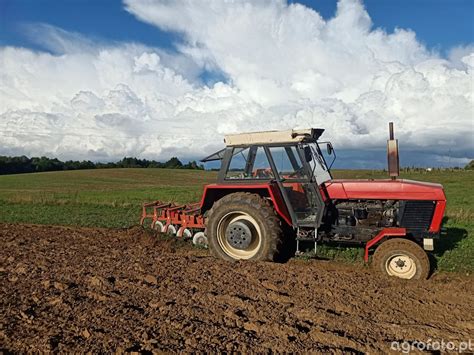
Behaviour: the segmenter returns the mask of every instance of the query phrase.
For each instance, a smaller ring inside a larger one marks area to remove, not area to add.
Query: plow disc
[[[154,202],[142,204],[142,214],[140,223],[143,227],[147,219],[151,219],[151,227],[157,231],[182,238],[192,239],[194,244],[207,246],[207,239],[204,233],[205,227],[205,218],[200,213],[200,203],[178,205],[171,203],[167,203],[160,201],[154,201]]]

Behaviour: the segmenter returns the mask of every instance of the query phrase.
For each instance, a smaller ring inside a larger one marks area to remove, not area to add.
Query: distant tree
[[[121,161],[117,162],[117,166],[123,168],[136,168],[140,167],[139,162],[137,158],[128,157],[124,157]]]
[[[181,161],[176,157],[173,157],[167,161],[164,165],[165,168],[181,168],[183,165]]]
[[[196,161],[191,161],[181,167],[184,169],[193,169],[204,170],[204,166],[203,165],[199,165]]]
[[[34,168],[31,163],[31,159],[27,158],[26,156],[14,157],[0,156],[0,174],[6,174],[25,173],[34,171]]]
[[[70,160],[69,160],[65,162],[64,163],[64,170],[75,170],[79,168],[79,162]]]
[[[63,170],[64,167],[64,163],[60,161],[56,158],[52,159],[43,156],[39,158],[35,157],[34,156],[31,160],[32,165],[35,167],[35,171],[39,172],[52,171]]]
[[[153,161],[152,161],[148,164],[147,168],[162,168],[164,167],[164,163]]]
[[[91,161],[83,161],[79,163],[79,169],[95,169],[96,167],[96,165]]]

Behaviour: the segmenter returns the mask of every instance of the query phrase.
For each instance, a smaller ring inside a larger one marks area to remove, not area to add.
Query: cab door
[[[285,146],[266,147],[270,162],[274,165],[275,177],[280,188],[293,220],[293,224],[299,227],[310,227],[317,228],[321,223],[324,205],[316,182],[312,181],[312,172],[305,156],[303,149],[299,146],[289,145]]]

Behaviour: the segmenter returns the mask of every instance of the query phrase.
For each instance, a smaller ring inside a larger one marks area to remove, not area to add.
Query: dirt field
[[[184,246],[172,241],[161,240],[139,228],[125,230],[79,229],[56,227],[0,224],[0,349],[14,351],[147,351],[258,351],[373,352],[388,351],[392,341],[425,341],[432,339],[459,342],[474,336],[474,278],[448,274],[435,275],[428,281],[409,282],[373,276],[366,267],[316,260],[293,260],[286,264],[254,262],[230,263],[218,261],[208,256],[206,251]]]

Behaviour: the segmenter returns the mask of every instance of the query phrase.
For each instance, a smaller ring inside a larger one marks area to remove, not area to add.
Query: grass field
[[[216,173],[203,171],[156,169],[101,169],[0,176],[0,222],[47,224],[98,227],[127,227],[138,223],[141,203],[145,201],[162,200],[181,202],[198,202],[204,185],[215,181]],[[470,273],[474,270],[474,195],[474,171],[442,171],[405,173],[400,177],[423,181],[438,182],[444,185],[448,203],[444,226],[448,229],[448,234],[437,246],[436,258],[438,269],[446,271],[456,271]],[[323,247],[319,249],[321,254],[327,257],[351,260],[359,260],[361,250]],[[337,170],[332,173],[337,178],[385,178],[386,174],[379,171],[360,171]]]

